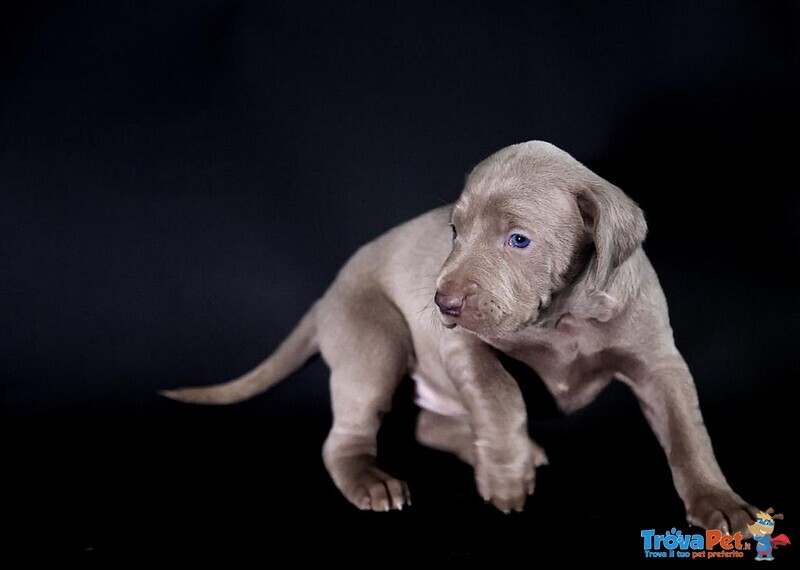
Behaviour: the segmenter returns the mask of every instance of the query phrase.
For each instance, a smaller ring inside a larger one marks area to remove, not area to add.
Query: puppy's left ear
[[[643,212],[634,201],[622,192],[619,188],[599,177],[593,176],[586,186],[578,190],[576,197],[579,209],[587,229],[591,233],[596,251],[590,270],[594,272],[594,281],[597,290],[605,290],[614,271],[640,247],[646,237],[647,226]]]

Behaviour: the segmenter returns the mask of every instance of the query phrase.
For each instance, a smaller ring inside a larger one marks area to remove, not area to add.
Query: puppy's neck
[[[594,266],[596,259],[593,255],[584,263],[574,279],[564,288],[552,294],[552,301],[538,316],[531,326],[544,327],[555,327],[564,316],[570,315],[579,319],[608,322],[621,313],[635,292],[633,286],[637,281],[632,278],[633,266],[639,256],[634,254],[613,271],[604,287],[600,288],[594,273]]]

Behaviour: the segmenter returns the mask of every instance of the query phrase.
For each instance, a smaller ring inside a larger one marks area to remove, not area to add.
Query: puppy
[[[726,532],[744,531],[755,510],[732,491],[718,465],[701,415],[692,376],[674,344],[665,298],[654,270],[641,247],[647,230],[642,210],[618,188],[591,172],[568,154],[547,143],[534,141],[506,147],[475,166],[456,205],[433,210],[397,227],[360,249],[345,265],[329,289],[269,358],[248,374],[224,384],[162,392],[169,398],[189,403],[228,404],[250,398],[283,379],[319,351],[329,366],[334,423],[323,447],[323,460],[336,486],[357,508],[385,511],[410,504],[408,485],[377,467],[376,435],[399,381],[408,374],[416,381],[416,403],[421,407],[416,438],[425,445],[452,453],[473,466],[479,494],[502,511],[521,510],[534,488],[536,468],[548,462],[542,449],[529,438],[525,405],[517,384],[497,359],[498,350],[528,365],[540,376],[562,410],[569,413],[586,405],[615,377],[631,387],[669,460],[675,486],[692,524]]]

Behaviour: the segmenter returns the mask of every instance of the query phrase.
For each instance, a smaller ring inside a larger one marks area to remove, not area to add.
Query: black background
[[[476,162],[505,145],[535,138],[555,143],[619,186],[643,206],[651,227],[646,247],[669,299],[677,343],[693,370],[720,463],[734,488],[753,503],[787,513],[777,530],[798,536],[796,449],[798,198],[797,170],[799,11],[794,2],[244,2],[113,1],[3,4],[0,25],[0,170],[2,242],[2,401],[4,517],[15,529],[1,538],[3,556],[53,554],[123,559],[138,555],[251,555],[267,565],[278,555],[383,563],[388,560],[597,559],[642,559],[640,529],[687,528],[663,455],[626,388],[614,384],[590,407],[567,418],[559,415],[538,381],[524,381],[533,435],[547,448],[552,465],[540,471],[537,490],[524,515],[502,516],[480,502],[467,467],[412,442],[414,410],[405,384],[382,434],[385,465],[410,482],[415,505],[404,513],[361,514],[340,498],[321,465],[320,448],[330,422],[326,367],[318,360],[263,397],[229,408],[184,407],[155,397],[156,389],[225,380],[249,369],[276,346],[358,246],[405,219],[456,198],[465,175]],[[779,558],[796,558],[796,546],[777,552]]]

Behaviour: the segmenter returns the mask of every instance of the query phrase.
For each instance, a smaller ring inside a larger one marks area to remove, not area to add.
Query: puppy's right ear
[[[634,201],[622,192],[619,188],[599,177],[594,176],[588,185],[578,190],[576,197],[580,212],[588,231],[591,233],[595,248],[595,255],[591,262],[590,270],[596,289],[601,291],[606,289],[613,273],[644,241],[647,231],[647,226],[643,212]]]

